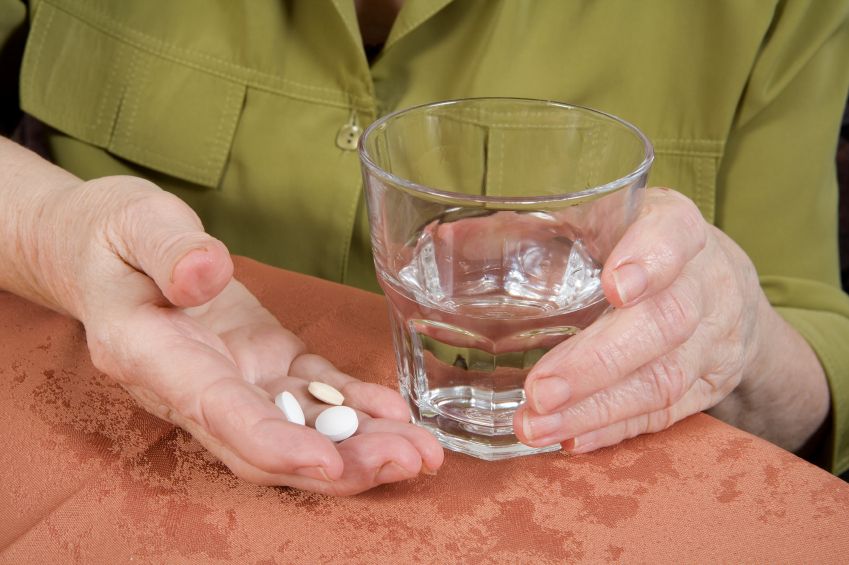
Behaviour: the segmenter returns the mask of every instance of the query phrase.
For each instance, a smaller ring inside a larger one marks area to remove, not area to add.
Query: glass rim
[[[421,104],[395,111],[377,119],[365,129],[358,142],[358,152],[361,162],[374,174],[390,184],[400,187],[415,194],[430,197],[425,199],[464,205],[474,204],[485,205],[514,205],[533,206],[541,204],[566,203],[591,198],[617,190],[630,184],[647,172],[654,160],[654,146],[642,131],[631,123],[612,114],[584,106],[551,100],[516,97],[472,97],[452,99]],[[553,106],[568,110],[578,110],[599,116],[617,123],[633,133],[642,142],[644,153],[643,159],[639,165],[628,174],[607,183],[567,194],[528,196],[513,196],[507,197],[483,195],[472,195],[431,187],[394,174],[376,164],[366,147],[366,141],[378,128],[407,114],[427,109],[458,105],[465,102],[502,101],[525,102]]]

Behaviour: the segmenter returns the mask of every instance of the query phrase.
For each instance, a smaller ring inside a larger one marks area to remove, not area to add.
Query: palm
[[[114,328],[109,345],[91,353],[147,410],[184,428],[240,476],[263,484],[282,484],[334,494],[352,494],[383,483],[414,477],[422,466],[433,469],[440,465],[443,453],[432,436],[409,423],[409,412],[399,394],[379,385],[360,382],[338,371],[323,358],[306,353],[303,343],[283,326],[235,279],[214,299],[201,307],[181,309],[163,305],[160,297],[137,305]],[[311,380],[321,380],[341,389],[346,397],[346,403],[359,411],[360,423],[358,434],[336,446],[313,429],[288,423],[270,399],[282,390],[289,390],[300,400],[309,425],[325,406],[312,399],[305,389]],[[344,467],[338,480],[324,481],[294,473],[301,467],[320,467],[331,470]]]

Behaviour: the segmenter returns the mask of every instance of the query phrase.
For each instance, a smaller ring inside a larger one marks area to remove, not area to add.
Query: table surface
[[[90,365],[80,324],[5,293],[0,295],[0,563],[238,562],[243,563],[385,563],[742,562],[846,563],[849,553],[849,485],[785,451],[705,415],[694,416],[661,433],[635,439],[595,453],[572,457],[557,453],[490,463],[449,452],[440,474],[378,488],[356,497],[334,498],[283,488],[259,487],[239,481],[183,431],[140,410],[121,388]],[[237,275],[292,330],[343,370],[362,379],[394,385],[394,363],[386,309],[382,297],[237,258]]]

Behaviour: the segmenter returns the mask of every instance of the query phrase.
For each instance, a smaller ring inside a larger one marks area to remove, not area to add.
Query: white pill
[[[355,410],[346,406],[335,406],[325,410],[319,414],[315,422],[315,429],[333,441],[338,442],[345,440],[354,434],[358,427],[358,419]]]
[[[284,413],[284,415],[289,422],[301,425],[305,425],[305,417],[302,408],[294,396],[289,391],[283,391],[276,396],[275,403],[280,410]]]
[[[308,387],[309,393],[319,400],[325,403],[339,406],[343,404],[344,400],[344,396],[335,388],[325,383],[317,381],[312,381]]]

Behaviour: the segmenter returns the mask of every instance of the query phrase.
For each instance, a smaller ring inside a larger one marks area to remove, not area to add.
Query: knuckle
[[[650,319],[661,339],[665,342],[674,346],[680,345],[691,336],[695,329],[701,316],[700,309],[689,293],[674,289],[670,290],[653,299],[653,311]]]
[[[658,189],[656,197],[658,201],[656,208],[664,208],[663,214],[672,213],[679,224],[680,233],[688,236],[698,250],[703,249],[707,242],[707,224],[700,210],[693,200],[682,193],[672,189]]]
[[[114,175],[99,178],[87,181],[84,185],[89,192],[100,195],[106,198],[114,199],[131,195],[136,196],[157,193],[162,191],[157,185],[143,178],[127,175]]]
[[[648,414],[646,421],[645,433],[653,433],[661,431],[670,427],[675,423],[675,418],[671,409],[664,409]]]
[[[689,198],[680,193],[676,193],[678,196],[677,200],[679,213],[679,216],[684,225],[690,228],[701,228],[705,223],[704,219],[697,205]]]
[[[583,403],[577,407],[582,412],[580,420],[586,422],[592,422],[595,428],[600,428],[605,427],[614,423],[614,415],[615,411],[610,398],[601,393],[588,397]]]
[[[710,397],[714,403],[728,396],[739,384],[742,378],[742,371],[728,371],[723,369],[709,372],[702,376],[701,380],[705,382],[708,387]]]
[[[171,218],[190,221],[200,226],[200,221],[197,215],[188,205],[175,195],[161,190],[150,192],[138,195],[134,198],[128,200],[124,209],[125,213],[131,215],[131,219],[141,223],[148,223],[151,218]]]
[[[621,373],[620,360],[623,356],[621,349],[615,342],[609,342],[603,346],[592,348],[592,358],[597,371],[600,367],[603,377],[604,382],[613,382]]]
[[[664,198],[675,205],[680,206],[691,206],[695,207],[694,201],[687,196],[681,192],[677,190],[670,188],[666,188],[663,194]]]
[[[649,415],[645,415],[643,416],[629,419],[625,422],[624,429],[623,439],[629,439],[645,433],[647,430]]]
[[[685,393],[688,380],[687,373],[678,361],[668,356],[663,356],[648,365],[648,381],[651,388],[651,393],[656,403],[656,409],[667,408],[676,403]]]
[[[141,241],[148,239],[152,227],[176,227],[187,224],[200,230],[202,225],[198,216],[189,206],[178,197],[152,185],[156,190],[127,191],[125,187],[121,187],[123,195],[115,205],[109,218],[114,230],[132,236],[139,236]]]
[[[701,378],[710,385],[713,391],[724,395],[730,392],[739,381],[746,365],[748,348],[739,341],[730,342],[726,340],[718,343],[717,351],[713,354],[714,358],[709,371]]]
[[[703,250],[707,242],[707,234],[708,236],[707,224],[698,206],[688,197],[676,191],[672,191],[673,195],[673,202],[676,218],[680,225],[680,233],[686,234],[690,241],[697,251]]]
[[[654,186],[646,190],[646,203],[657,202],[661,202],[670,198],[674,198],[678,191],[666,186]]]
[[[163,191],[148,181],[135,177],[122,176],[98,179],[87,185],[87,189],[105,213],[108,220],[118,226],[130,224],[130,220],[134,220],[142,213],[149,213],[152,202],[156,201]]]
[[[644,258],[651,270],[665,278],[679,271],[690,261],[705,249],[709,241],[709,226],[696,205],[686,196],[671,190],[658,195],[644,206],[643,215],[657,216],[649,221],[645,238],[650,238],[651,245],[644,243]]]
[[[697,253],[705,248],[707,244],[708,234],[707,225],[700,211],[692,202],[691,205],[686,207],[682,212],[681,217],[681,221],[683,225],[683,233],[687,233],[694,248]]]

